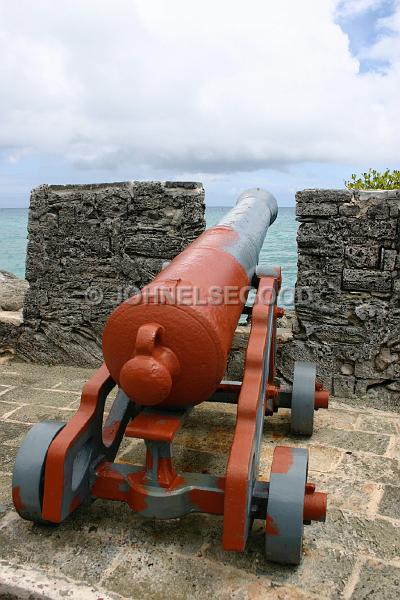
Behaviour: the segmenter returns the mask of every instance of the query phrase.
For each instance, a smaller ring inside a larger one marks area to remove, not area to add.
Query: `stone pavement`
[[[330,410],[316,413],[316,430],[310,441],[290,437],[288,412],[282,412],[266,420],[262,455],[261,476],[268,479],[273,448],[276,444],[308,446],[310,451],[310,480],[329,493],[327,523],[315,523],[305,528],[304,559],[300,567],[284,567],[267,563],[264,558],[264,522],[255,521],[246,552],[242,554],[224,552],[221,546],[222,518],[195,514],[176,520],[162,522],[140,518],[122,504],[101,501],[77,510],[62,526],[51,528],[34,525],[19,518],[12,507],[10,495],[11,475],[17,450],[31,424],[46,419],[69,419],[79,405],[79,391],[92,370],[67,367],[47,367],[13,362],[0,368],[0,598],[119,598],[164,599],[233,598],[239,600],[336,598],[351,599],[400,599],[400,415],[333,399]],[[178,468],[182,470],[202,470],[223,475],[235,420],[235,407],[204,404],[196,408],[176,439],[175,452]],[[118,459],[126,462],[143,460],[141,442],[125,441]]]

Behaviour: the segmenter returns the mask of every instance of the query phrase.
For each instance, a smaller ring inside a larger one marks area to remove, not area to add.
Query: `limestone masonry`
[[[296,314],[292,339],[281,348],[281,370],[285,378],[291,379],[294,360],[305,359],[317,362],[320,377],[335,396],[344,397],[366,396],[390,405],[399,404],[400,393],[400,190],[353,192],[345,190],[305,190],[296,194],[297,216],[300,223],[298,234],[298,264],[297,295],[295,304]]]
[[[95,366],[101,364],[101,338],[104,322],[113,309],[151,279],[160,271],[163,262],[173,258],[204,230],[204,192],[202,184],[189,182],[125,182],[108,184],[53,186],[44,185],[33,190],[30,203],[26,277],[30,285],[25,299],[23,332],[19,337],[17,352],[24,359],[35,362]]]

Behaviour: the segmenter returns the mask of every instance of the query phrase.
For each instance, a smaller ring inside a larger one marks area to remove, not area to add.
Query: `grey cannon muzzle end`
[[[238,235],[237,240],[226,249],[240,262],[250,279],[254,273],[258,262],[260,252],[269,226],[275,221],[278,213],[278,208],[276,199],[272,194],[260,188],[252,188],[242,193],[239,197],[234,207],[223,218],[218,224],[220,226],[227,226],[233,229]]]
[[[269,192],[261,188],[252,188],[243,192],[238,198],[236,202],[236,206],[242,202],[248,206],[255,203],[263,203],[270,212],[270,217],[269,226],[276,220],[278,213],[278,207],[277,202],[274,196]]]

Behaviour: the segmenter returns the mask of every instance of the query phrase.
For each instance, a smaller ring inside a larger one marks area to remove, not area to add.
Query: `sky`
[[[400,168],[400,0],[201,0],[57,0],[0,0],[0,207],[27,207],[31,188],[44,183],[84,183],[135,180],[192,180],[204,182],[207,205],[230,206],[244,189],[260,185],[274,193],[280,206],[292,206],[296,190],[317,187],[342,187],[350,175],[370,168]]]

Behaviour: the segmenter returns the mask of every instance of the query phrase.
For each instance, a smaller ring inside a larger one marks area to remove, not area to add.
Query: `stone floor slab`
[[[24,438],[30,427],[28,424],[16,423],[5,421],[0,421],[0,445],[3,446],[4,445],[13,447],[18,448],[21,444]]]
[[[49,406],[33,405],[29,405],[27,406],[19,407],[9,418],[9,420],[25,423],[31,423],[31,424],[42,421],[53,420],[68,421],[76,411],[64,408],[57,408]]]
[[[309,470],[309,480],[316,484],[318,489],[322,489],[329,494],[329,508],[333,507],[352,512],[356,514],[371,514],[375,512],[377,505],[382,494],[383,486],[375,482],[354,480],[345,478],[339,467],[335,473],[325,473]]]
[[[343,458],[340,467],[343,471],[344,476],[348,479],[367,481],[373,481],[379,483],[385,483],[390,484],[400,480],[400,462],[394,458],[379,456],[348,450],[343,453]]]
[[[380,417],[375,415],[372,416],[368,415],[360,415],[356,425],[357,429],[363,430],[364,431],[377,432],[389,434],[395,434],[399,433],[400,429],[400,419],[391,417],[391,418]]]
[[[1,400],[4,396],[0,397],[0,418],[4,418],[8,416],[8,415],[12,415],[21,405],[16,403],[11,403],[4,401]]]
[[[0,401],[23,403],[34,405],[43,405],[53,407],[57,407],[66,408],[79,399],[78,393],[72,392],[64,392],[57,390],[59,389],[52,390],[21,385],[21,386],[14,387],[5,394],[0,397]]]
[[[34,387],[49,388],[59,384],[62,389],[79,392],[82,388],[83,383],[87,381],[94,372],[94,369],[80,368],[64,366],[47,366],[13,361],[12,363],[0,366],[0,384],[17,385],[26,384]]]
[[[311,534],[316,543],[324,542],[328,545],[335,544],[349,554],[355,554],[360,553],[388,560],[400,560],[400,548],[398,542],[400,534],[400,523],[396,524],[377,518],[368,518],[331,507],[329,511],[329,517],[325,523],[314,523]]]
[[[384,491],[382,499],[379,505],[379,514],[395,519],[400,519],[400,487],[398,486],[387,485],[384,487]],[[400,484],[400,480],[396,483]],[[400,539],[399,542],[400,545]]]
[[[398,600],[400,597],[400,568],[368,560],[361,571],[359,580],[356,585],[353,593],[351,597],[354,600],[378,599],[385,600]]]
[[[368,432],[356,431],[348,431],[336,429],[330,429],[327,428],[317,431],[313,438],[313,443],[326,445],[346,449],[350,448],[359,451],[369,452],[373,454],[382,455],[385,453],[389,445],[390,437],[384,434],[376,434]]]

